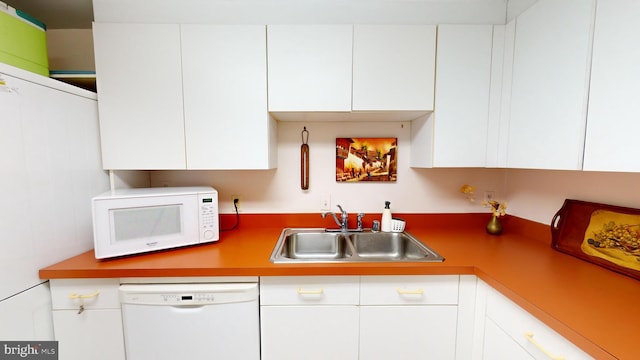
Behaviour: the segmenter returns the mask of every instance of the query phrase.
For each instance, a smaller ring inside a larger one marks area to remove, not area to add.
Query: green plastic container
[[[45,25],[27,14],[16,10],[9,6],[5,8],[0,1],[0,62],[4,63],[48,77],[49,77],[49,70],[46,37],[46,29]]]

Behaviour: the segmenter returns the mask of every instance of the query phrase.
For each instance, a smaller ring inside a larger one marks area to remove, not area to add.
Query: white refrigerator
[[[51,316],[51,299],[47,281],[38,277],[39,269],[93,248],[90,197],[109,189],[109,175],[102,169],[96,94],[67,84],[0,63],[0,325],[0,340],[7,341],[54,340]]]

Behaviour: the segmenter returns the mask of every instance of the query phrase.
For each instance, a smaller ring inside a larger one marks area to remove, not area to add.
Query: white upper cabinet
[[[351,102],[353,29],[353,25],[271,25],[267,27],[268,37],[268,78],[269,112],[312,111],[347,112],[351,110]]]
[[[515,48],[514,52],[507,166],[511,168],[529,168],[579,170],[582,166],[589,83],[589,79],[595,0],[540,0],[516,18]]]
[[[149,24],[116,24],[94,23],[94,33],[103,161],[104,169],[268,169],[276,166],[276,122],[267,114],[267,90],[265,26]]]
[[[434,120],[434,166],[473,167],[484,167],[486,162],[487,134],[492,48],[492,25],[440,25],[438,29],[438,54],[436,70],[436,92]]]
[[[489,25],[438,25],[438,41],[434,113],[430,116],[425,116],[412,122],[411,155],[411,166],[418,167],[484,167],[486,163],[487,139],[491,77],[493,27]]]
[[[103,165],[104,169],[182,169],[186,168],[182,89],[180,42],[180,30],[177,24],[118,24],[94,23],[93,29],[97,78],[98,106],[99,110]]]
[[[435,25],[269,25],[267,29],[269,110],[280,120],[412,120],[433,109],[433,93],[435,58]]]
[[[493,30],[493,39],[491,73],[491,79],[489,109],[489,115],[487,133],[486,167],[493,168],[506,168],[508,139],[510,106],[511,86],[515,31],[515,18],[504,25],[494,25]]]
[[[275,166],[275,145],[276,122],[269,118],[267,111],[266,26],[202,25],[181,25],[187,169],[267,169]]]
[[[436,25],[397,26],[391,25],[354,25],[353,47],[353,93],[352,110],[357,111],[433,111]]]
[[[637,45],[640,37],[640,23],[637,18],[640,13],[640,3],[636,0],[609,0],[598,2],[597,7],[593,51],[590,94],[584,160],[584,170],[607,171],[621,171],[636,172],[640,171],[640,141],[638,137],[640,130],[640,103],[637,98],[640,91],[640,49]]]

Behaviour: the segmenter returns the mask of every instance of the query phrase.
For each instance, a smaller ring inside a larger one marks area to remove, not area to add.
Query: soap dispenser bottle
[[[381,223],[381,231],[386,232],[391,232],[392,214],[391,215],[390,205],[390,201],[385,201],[385,207],[382,214]]]

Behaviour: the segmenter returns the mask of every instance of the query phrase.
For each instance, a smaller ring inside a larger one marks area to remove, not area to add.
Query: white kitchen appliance
[[[210,187],[173,187],[121,189],[106,192],[92,199],[94,245],[95,258],[99,259],[210,242],[219,241],[218,192]]]
[[[123,324],[126,355],[128,360],[218,359],[231,360],[260,360],[258,283],[208,283],[196,284],[124,284],[120,286],[120,299],[122,306]]]

